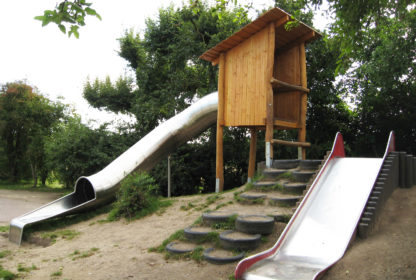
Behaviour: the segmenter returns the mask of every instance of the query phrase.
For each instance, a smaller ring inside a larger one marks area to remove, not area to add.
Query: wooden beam
[[[294,85],[272,78],[271,81],[270,81],[273,87],[273,88],[277,88],[279,91],[280,92],[295,91],[299,91],[307,93],[311,92],[310,91],[310,90],[302,86]]]
[[[253,178],[255,173],[256,157],[257,137],[257,131],[255,128],[251,128],[250,131],[251,136],[250,141],[249,161],[248,172],[248,179],[249,183]]]
[[[288,141],[277,139],[273,139],[272,142],[276,144],[284,145],[289,146],[306,147],[310,147],[311,145],[311,143],[307,142],[300,142],[292,141]]]
[[[297,122],[293,122],[280,120],[274,120],[274,126],[277,126],[286,128],[290,128],[295,129],[300,128],[298,123]]]
[[[219,67],[218,90],[218,101],[217,124],[216,147],[216,192],[220,192],[223,191],[224,183],[223,157],[223,134],[224,112],[224,105],[225,83],[225,53],[221,53],[219,61]]]
[[[306,124],[307,102],[307,96],[308,95],[304,94],[300,96],[301,100],[300,101],[299,123],[300,129],[298,133],[298,141],[303,142],[307,141],[306,140]],[[302,43],[299,48],[299,56],[300,70],[301,86],[306,88],[307,86],[307,81],[306,60],[305,43]],[[301,155],[302,159],[306,159],[306,151],[303,147],[301,153]]]
[[[282,46],[278,49],[277,50],[278,53],[280,53],[290,49],[295,46],[310,40],[316,36],[315,31],[311,31],[299,37],[294,40],[290,41],[291,42],[287,44]]]
[[[284,16],[275,22],[275,28],[277,28],[283,25],[284,24],[286,24],[289,20],[290,19],[288,15],[286,15]]]
[[[265,144],[266,149],[265,154],[266,152],[266,167],[271,168],[271,162],[273,157],[272,152],[272,144],[271,140],[273,139],[273,122],[274,118],[273,105],[273,89],[270,83],[266,84],[267,91],[266,96],[266,133],[265,138],[266,146]],[[265,80],[267,83],[273,77],[274,65],[275,41],[275,23],[270,23],[268,27],[268,36],[267,61],[265,75],[266,75]]]

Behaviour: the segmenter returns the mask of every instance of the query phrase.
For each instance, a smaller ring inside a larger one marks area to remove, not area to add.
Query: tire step
[[[273,168],[269,168],[264,170],[263,171],[264,178],[269,179],[273,179],[284,173],[288,172],[288,170],[286,169],[279,169]]]
[[[297,196],[293,196],[295,197],[269,197],[269,200],[271,204],[276,204],[277,206],[286,207],[290,207],[295,206],[301,197]]]
[[[237,215],[237,213],[224,211],[213,211],[211,212],[207,212],[202,214],[202,219],[204,224],[206,225],[210,225],[218,223],[225,223],[229,221],[229,219],[236,215]]]
[[[165,247],[168,252],[176,254],[183,254],[192,252],[197,246],[196,244],[188,243],[178,241],[174,241],[170,243]]]
[[[317,172],[315,171],[307,170],[303,170],[301,171],[293,171],[292,174],[296,182],[308,182],[312,176]]]
[[[235,222],[235,226],[238,231],[249,234],[258,234],[267,235],[272,233],[274,228],[274,223],[275,221],[273,217],[262,215],[245,215],[241,216],[238,216]]]
[[[283,186],[286,191],[293,194],[299,194],[299,195],[303,194],[303,191],[306,190],[307,183],[301,182],[291,182],[287,183],[284,183]]]
[[[202,240],[211,233],[215,231],[209,227],[199,226],[191,226],[189,227],[184,229],[184,237],[191,241],[198,241]]]
[[[204,259],[209,262],[215,264],[225,264],[229,263],[236,262],[244,258],[245,254],[246,253],[242,252],[238,254],[234,254],[231,252],[226,250],[220,249],[209,248],[205,250],[204,249],[203,255]]]
[[[261,235],[259,234],[248,234],[236,231],[231,230],[227,230],[227,231],[222,232],[219,237],[221,246],[225,249],[251,250],[255,249],[256,248],[260,245],[261,239]]]
[[[286,160],[273,160],[272,163],[272,167],[278,169],[292,169],[297,168],[299,164],[299,160],[295,159],[290,159]]]
[[[302,170],[317,170],[319,166],[322,162],[322,160],[300,160],[299,165],[299,169]]]

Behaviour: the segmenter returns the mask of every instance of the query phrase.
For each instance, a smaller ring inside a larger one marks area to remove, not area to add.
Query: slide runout
[[[56,200],[30,212],[13,219],[10,224],[9,236],[9,240],[20,245],[22,240],[23,232],[25,226],[43,221],[48,219],[84,211],[97,206],[107,203],[112,200],[121,180],[133,171],[138,170],[147,171],[181,144],[186,142],[197,136],[216,122],[217,117],[218,97],[218,93],[214,92],[202,98],[180,113],[161,124],[122,154],[102,170],[93,175],[80,177],[75,183],[74,192]]]
[[[242,260],[237,266],[235,273],[236,279],[262,280],[271,279],[314,279],[325,271],[342,257],[354,233],[360,218],[381,168],[384,159],[390,151],[394,151],[394,133],[390,134],[389,140],[384,158],[345,158],[342,135],[338,133],[335,139],[332,151],[304,198],[275,245],[268,250]]]

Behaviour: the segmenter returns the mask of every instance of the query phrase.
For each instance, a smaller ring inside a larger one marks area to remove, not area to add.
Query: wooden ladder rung
[[[272,87],[276,88],[280,91],[282,92],[289,91],[299,91],[307,93],[311,92],[310,91],[310,90],[301,86],[295,85],[294,85],[272,78],[271,81]]]
[[[302,142],[288,141],[276,139],[273,139],[272,142],[273,144],[277,144],[289,146],[306,147],[310,147],[311,145],[311,143],[307,142]]]

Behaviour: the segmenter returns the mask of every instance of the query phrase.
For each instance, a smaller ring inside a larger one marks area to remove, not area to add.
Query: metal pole
[[[169,155],[168,158],[168,176],[167,174],[168,178],[168,188],[167,197],[170,198],[171,196],[171,167],[170,163],[171,155]]]

